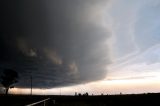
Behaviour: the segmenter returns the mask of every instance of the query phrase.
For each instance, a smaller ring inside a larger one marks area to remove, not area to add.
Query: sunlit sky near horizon
[[[74,7],[65,11],[71,11],[77,15],[73,17],[65,17],[68,13],[63,13],[65,18],[73,19],[74,21],[69,22],[70,27],[77,31],[71,31],[69,32],[65,30],[61,33],[56,30],[55,34],[60,34],[69,33],[71,38],[72,39],[76,33],[88,34],[93,36],[87,36],[88,41],[79,41],[75,42],[69,39],[71,46],[72,44],[70,51],[75,54],[80,53],[77,55],[70,56],[68,52],[65,54],[61,53],[68,49],[64,47],[59,46],[59,43],[48,43],[44,46],[43,52],[46,57],[51,60],[55,67],[56,72],[52,75],[57,75],[56,81],[52,84],[62,83],[64,80],[64,87],[63,83],[59,86],[46,88],[40,87],[44,85],[36,85],[40,88],[33,89],[33,94],[39,94],[46,95],[51,94],[60,95],[60,94],[64,95],[68,94],[73,96],[75,92],[82,93],[88,92],[90,94],[107,94],[132,93],[137,93],[160,92],[160,13],[159,15],[160,7],[160,0],[94,0],[91,3],[91,0],[87,0],[78,7],[76,12],[71,10],[75,8]],[[27,39],[24,44],[23,36],[17,39],[19,50],[23,52],[25,56],[36,58],[43,53],[40,51],[43,50],[38,48],[43,46],[37,44],[31,43],[34,45],[27,46]],[[26,94],[30,94],[30,87],[23,89],[23,83],[22,86],[14,88],[9,91],[11,93]],[[69,72],[66,76],[60,75],[57,69],[64,69]],[[76,52],[78,47],[83,47],[82,43],[89,45],[89,46]],[[52,78],[49,77],[44,84],[51,84]],[[54,49],[49,45],[55,45],[59,47],[63,49]],[[72,5],[72,0],[65,0],[65,4],[68,1],[68,6]],[[42,69],[52,69],[52,67],[46,68],[42,65]],[[48,10],[57,9],[55,8],[51,8],[51,3]],[[73,39],[76,41],[78,39],[83,40],[81,37]],[[39,75],[40,76],[46,72],[41,71]],[[46,40],[51,40],[50,35]],[[74,27],[71,25],[79,25],[78,27]],[[87,52],[82,52],[81,50],[87,50]],[[84,54],[84,58],[79,58],[79,56],[83,56]],[[47,20],[52,20],[50,16]],[[93,39],[93,43],[85,43],[92,41]],[[55,38],[61,41],[61,38]],[[82,70],[87,70],[87,72],[81,71]],[[46,64],[50,66],[50,63],[46,63]],[[94,77],[97,75],[102,77]],[[102,70],[104,71],[98,71],[98,69]],[[63,67],[59,68],[62,64]],[[50,5],[46,3],[45,3],[45,5]],[[54,33],[51,30],[50,33]],[[91,34],[90,31],[94,31]],[[66,44],[67,46],[68,42],[65,42]],[[47,50],[45,47],[47,44]],[[50,73],[48,70],[46,73]],[[74,84],[69,85],[73,82]],[[81,34],[76,35],[81,36]],[[29,40],[32,36],[28,38]],[[42,59],[46,61],[43,57]],[[84,64],[89,64],[88,66]],[[47,77],[42,77],[42,79]],[[69,78],[69,80],[65,79]]]

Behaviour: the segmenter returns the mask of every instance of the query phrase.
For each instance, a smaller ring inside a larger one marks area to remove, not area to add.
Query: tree
[[[14,87],[13,84],[18,82],[18,77],[19,77],[17,72],[11,69],[5,69],[3,72],[2,77],[1,75],[1,80],[0,81],[3,86],[4,86],[5,90],[5,94],[9,94],[8,93],[9,88],[13,88]]]

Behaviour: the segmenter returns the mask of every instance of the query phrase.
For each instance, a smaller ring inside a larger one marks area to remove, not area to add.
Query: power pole
[[[32,94],[32,74],[30,78],[31,80],[31,96]]]

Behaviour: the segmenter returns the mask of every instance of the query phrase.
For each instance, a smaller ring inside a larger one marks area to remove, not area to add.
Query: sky
[[[110,94],[129,93],[138,93],[159,92],[160,86],[160,29],[160,16],[159,12],[160,8],[160,0],[80,0],[40,0],[38,1],[26,0],[24,1],[3,1],[1,6],[2,10],[1,19],[0,54],[0,67],[1,73],[6,68],[10,68],[16,70],[20,77],[19,81],[14,88],[10,90],[10,93],[15,93],[30,94],[30,76],[33,76],[33,94],[73,94],[76,92],[84,93],[89,91],[89,94]]]

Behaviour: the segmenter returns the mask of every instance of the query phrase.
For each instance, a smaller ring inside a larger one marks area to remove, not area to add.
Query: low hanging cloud
[[[9,68],[15,69],[20,75],[20,79],[16,86],[24,88],[30,87],[30,78],[32,75],[33,81],[33,88],[50,88],[60,86],[66,86],[73,85],[90,82],[102,79],[105,77],[107,72],[106,67],[110,63],[109,50],[106,42],[110,36],[109,32],[105,26],[104,23],[105,14],[104,10],[108,3],[109,2],[106,0],[54,0],[50,1],[40,0],[37,1],[27,0],[10,3],[4,1],[2,2],[3,6],[2,5],[4,15],[1,18],[3,28],[1,29],[0,44],[1,49],[0,56],[0,69]],[[96,14],[93,13],[96,9]]]
[[[75,62],[72,62],[72,63],[68,65],[70,72],[69,74],[77,74],[78,72],[78,67]]]
[[[44,51],[46,55],[48,58],[49,59],[54,63],[52,64],[56,64],[59,65],[57,64],[61,65],[63,62],[61,58],[60,58],[56,52],[48,49],[45,49]]]
[[[31,49],[24,39],[22,39],[18,38],[17,41],[17,46],[22,53],[27,56],[34,57],[38,56],[37,55],[35,51],[34,49],[33,51],[32,47]]]

